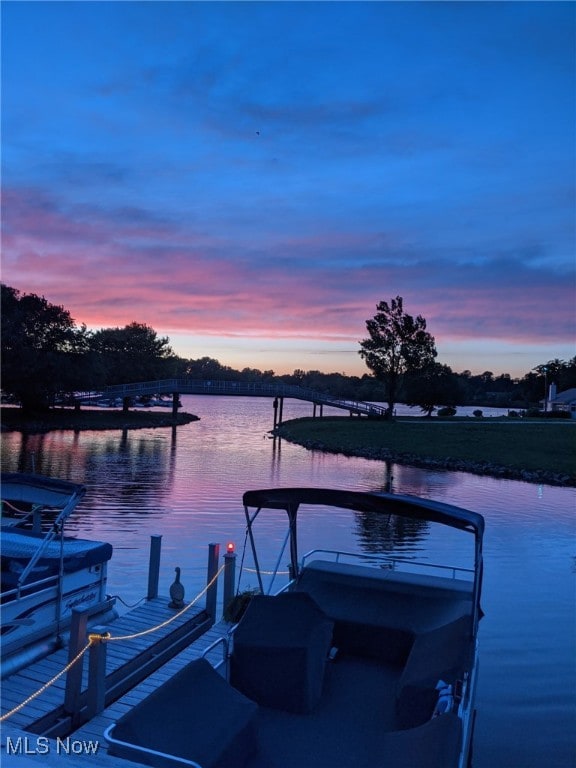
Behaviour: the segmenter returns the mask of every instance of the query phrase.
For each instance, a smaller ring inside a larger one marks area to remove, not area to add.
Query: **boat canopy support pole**
[[[259,586],[260,593],[264,595],[264,591],[261,572],[256,548],[252,526],[257,516],[261,510],[261,508],[256,509],[252,517],[250,514],[249,509],[245,506],[245,513],[247,524],[247,531],[249,538],[257,577]]]
[[[483,577],[483,564],[482,541],[481,536],[476,536],[475,545],[475,569],[474,588],[473,599],[474,603],[473,608],[473,630],[475,635],[477,633],[480,619],[483,615],[480,602],[481,600],[481,588]]]
[[[288,541],[290,537],[290,528],[288,528],[276,562],[267,594],[271,594],[273,584],[279,569],[281,561],[285,551]]]

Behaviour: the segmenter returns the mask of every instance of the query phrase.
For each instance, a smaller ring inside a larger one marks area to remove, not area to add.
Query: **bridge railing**
[[[168,379],[109,386],[102,389],[98,394],[86,393],[85,399],[109,399],[168,393],[189,394],[210,394],[248,396],[284,397],[308,401],[321,405],[347,410],[352,413],[381,417],[387,412],[385,407],[364,401],[339,398],[331,395],[295,385],[267,382],[251,382],[220,380],[202,380],[187,378]]]

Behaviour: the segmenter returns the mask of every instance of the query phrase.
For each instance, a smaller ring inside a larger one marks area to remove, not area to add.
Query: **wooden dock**
[[[65,755],[71,766],[92,760],[101,765],[121,765],[124,761],[107,756],[107,745],[103,736],[105,728],[146,697],[189,662],[200,657],[213,642],[225,636],[229,625],[225,622],[213,625],[202,606],[195,605],[169,623],[164,623],[178,612],[168,607],[169,598],[155,598],[130,611],[99,631],[109,630],[113,639],[137,634],[134,638],[107,642],[106,681],[116,685],[115,699],[101,712],[72,732],[60,737],[45,729],[62,709],[65,697],[65,675],[2,723],[2,737],[0,747],[0,762],[4,765],[27,765],[41,753],[43,762],[54,763]],[[68,664],[68,649],[62,649],[14,674],[1,683],[1,710],[3,716],[37,691]],[[224,656],[224,644],[219,644],[207,657],[215,666]],[[83,670],[83,689],[88,685],[87,662]],[[159,629],[149,634],[138,634],[159,625]],[[124,691],[118,682],[125,678]],[[164,655],[158,653],[158,648],[166,650]],[[134,677],[133,670],[138,670],[138,677]],[[166,654],[172,657],[166,661]]]
[[[191,661],[200,658],[211,644],[223,638],[227,633],[230,625],[223,621],[214,626],[177,656],[163,666],[135,688],[73,734],[73,738],[86,741],[91,740],[100,742],[99,757],[107,753],[107,746],[103,738],[103,733],[110,724],[117,721],[122,715],[148,696],[165,682],[172,677]],[[207,658],[215,667],[223,658],[225,645],[220,645],[207,654]]]

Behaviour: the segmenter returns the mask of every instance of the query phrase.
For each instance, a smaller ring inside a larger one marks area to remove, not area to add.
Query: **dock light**
[[[235,548],[235,546],[233,542],[229,542],[226,547],[226,553],[230,555],[230,554],[234,554]]]

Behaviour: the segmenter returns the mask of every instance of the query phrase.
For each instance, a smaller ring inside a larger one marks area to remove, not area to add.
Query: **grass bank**
[[[486,475],[576,487],[576,422],[566,421],[512,420],[504,418],[447,420],[402,417],[393,422],[344,417],[326,417],[317,419],[307,418],[285,422],[277,432],[280,436],[311,449],[433,468],[465,471]]]
[[[199,419],[198,417],[184,412],[178,413],[175,418],[171,412],[161,412],[141,410],[132,410],[125,412],[114,409],[105,410],[87,409],[77,411],[70,408],[56,408],[44,413],[34,414],[24,414],[21,409],[12,407],[2,407],[1,412],[1,421],[2,431],[18,431],[26,433],[39,433],[57,430],[72,430],[76,431],[91,430],[114,430],[168,427],[185,424]]]

